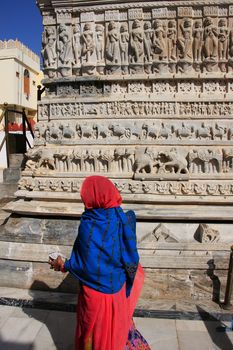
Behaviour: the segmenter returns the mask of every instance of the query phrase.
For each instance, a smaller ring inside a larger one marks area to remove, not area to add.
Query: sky
[[[0,0],[0,40],[11,39],[17,39],[20,41],[34,52],[40,56],[41,46],[42,21],[42,17],[38,8],[37,9],[36,0]]]

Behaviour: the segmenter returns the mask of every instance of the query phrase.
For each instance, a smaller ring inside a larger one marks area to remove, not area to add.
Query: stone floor
[[[0,350],[68,350],[73,349],[73,344],[75,324],[75,313],[71,312],[56,311],[8,306],[0,306]],[[225,332],[222,331],[224,326],[230,327],[230,322],[210,321],[182,320],[154,318],[142,318],[136,317],[135,320],[137,327],[148,341],[152,350],[229,350],[233,349],[233,331]]]

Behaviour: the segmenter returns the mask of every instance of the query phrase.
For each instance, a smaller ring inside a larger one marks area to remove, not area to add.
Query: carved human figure
[[[193,56],[192,49],[192,23],[191,19],[187,18],[185,18],[183,22],[180,24],[180,28],[182,36],[178,38],[178,45],[180,53],[180,58],[183,59],[192,60]]]
[[[93,56],[95,49],[94,34],[92,28],[91,23],[85,23],[84,27],[83,28],[83,33],[82,33],[80,38],[82,47],[81,52],[83,62],[88,63],[92,63],[93,61]]]
[[[196,20],[198,21],[195,21],[193,29],[193,57],[195,62],[201,62],[201,58],[203,41],[203,31],[202,24],[200,20]]]
[[[62,65],[69,65],[73,60],[72,44],[68,34],[66,25],[61,24],[59,25],[58,34],[58,49],[57,47],[59,54],[59,63]]]
[[[108,31],[106,45],[106,58],[108,63],[117,64],[121,63],[120,62],[120,42],[119,44],[120,39],[119,30],[118,32],[117,23],[114,21],[110,21],[109,25],[108,26]]]
[[[151,27],[151,23],[148,21],[144,23],[144,35],[143,39],[144,43],[144,52],[145,62],[150,62],[152,58],[152,44],[153,32]]]
[[[42,54],[44,61],[44,66],[45,68],[54,67],[57,58],[56,49],[56,44],[55,29],[52,27],[46,27],[43,33],[42,40],[43,49],[42,50]]]
[[[170,20],[168,23],[167,37],[168,55],[168,60],[171,61],[175,61],[176,59],[176,48],[177,36],[176,21],[174,20]]]
[[[221,18],[219,21],[218,26],[219,24],[218,42],[218,47],[219,59],[222,60],[226,60],[227,58],[228,41],[228,37],[229,33],[228,32],[227,19],[225,18]]]
[[[74,57],[74,62],[76,65],[80,64],[81,52],[80,35],[81,37],[80,29],[80,25],[78,24],[76,24],[73,29],[72,45],[73,49]]]
[[[121,25],[120,30],[120,45],[121,63],[123,65],[127,65],[128,63],[128,54],[129,40],[129,36],[128,27],[126,23],[125,23]]]
[[[155,57],[158,55],[160,60],[163,60],[167,58],[167,35],[164,25],[163,27],[163,23],[160,19],[156,19],[154,22],[154,28],[153,39],[153,43],[152,45]]]
[[[96,32],[96,43],[95,48],[96,46],[96,52],[97,62],[99,62],[103,61],[104,57],[104,29],[103,25],[99,24],[97,24],[95,28]]]
[[[130,50],[131,62],[134,63],[142,63],[143,61],[143,54],[144,50],[143,45],[143,34],[141,26],[141,22],[139,20],[135,19],[133,22],[132,27],[132,29],[130,37]]]
[[[212,18],[208,17],[206,18],[205,18],[203,23],[204,25],[204,47],[203,45],[204,53],[204,57],[208,60],[216,61],[217,60],[218,52],[218,32],[217,28],[214,24]]]

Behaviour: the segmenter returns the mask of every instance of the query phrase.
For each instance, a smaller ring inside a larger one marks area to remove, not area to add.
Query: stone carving
[[[125,23],[121,25],[120,30],[120,52],[121,58],[122,72],[123,74],[127,74],[128,72],[128,68],[129,60],[128,62],[129,50],[129,38],[128,25]]]
[[[72,45],[73,49],[74,57],[74,67],[73,66],[73,70],[75,70],[75,74],[78,75],[80,74],[81,58],[81,41],[80,43],[81,32],[80,25],[78,24],[76,24],[73,29]],[[77,67],[78,68],[74,68],[75,67]]]
[[[219,31],[218,38],[219,42],[218,43],[218,47],[219,59],[225,61],[227,58],[228,39],[228,29],[227,22],[226,18],[221,18],[219,21]]]
[[[56,61],[57,57],[56,48],[56,38],[55,29],[56,28],[48,26],[50,27],[45,27],[42,37],[42,47],[43,45],[42,52],[43,60],[45,69],[49,69],[49,77],[53,77],[54,75],[53,71],[56,67]]]
[[[155,239],[158,243],[166,242],[173,243],[178,243],[178,241],[177,239],[164,224],[159,224],[153,231],[153,233],[152,233]]]
[[[214,25],[213,20],[211,17],[206,17],[208,18],[205,18],[203,23],[204,27],[204,43],[203,47],[206,66],[207,71],[212,71],[215,63],[216,63],[218,56],[218,31],[216,26]]]
[[[67,26],[63,24],[60,24],[58,30],[57,46],[58,54],[58,67],[62,76],[67,76],[70,72],[71,64],[73,61],[73,54],[72,45],[68,31]]]
[[[196,20],[194,23],[193,30],[193,58],[195,63],[195,67],[196,71],[200,71],[200,66],[202,59],[203,40],[203,30],[202,23],[200,20]]]
[[[90,24],[89,22],[84,24],[83,31],[80,38],[81,42],[82,49],[81,50],[82,70],[84,74],[86,74],[85,73],[89,75],[94,73],[95,63],[95,58],[94,54],[95,52],[95,48],[94,31],[93,33],[91,22]]]
[[[96,43],[95,48],[96,46],[96,51],[97,63],[99,63],[103,62],[104,58],[104,29],[103,25],[99,24],[97,24],[95,28],[96,30]]]
[[[109,73],[113,73],[118,70],[118,69],[120,65],[120,37],[118,28],[118,24],[114,21],[110,21],[108,25],[108,29],[106,45],[106,63],[108,67],[108,71]]]
[[[209,225],[205,224],[200,224],[197,230],[194,235],[194,238],[201,243],[216,243],[218,242],[220,238],[220,234],[218,230],[211,228]]]
[[[153,32],[151,27],[151,23],[148,21],[144,23],[144,52],[145,62],[147,63],[151,63],[152,59],[152,44]]]
[[[183,173],[187,174],[189,172],[188,169],[188,163],[186,159],[183,155],[178,153],[176,148],[172,148],[170,151],[162,152],[159,153],[159,168],[158,173],[165,172],[169,172],[178,174]]]
[[[30,149],[29,150],[26,155],[27,156],[26,169],[34,170],[35,169],[43,167],[44,168],[54,170],[55,168],[55,164],[53,155],[53,151],[44,147],[42,148],[38,147],[40,148]]]
[[[130,53],[131,71],[134,73],[139,72],[141,71],[141,67],[143,63],[144,57],[144,49],[143,44],[144,46],[143,39],[143,32],[141,27],[141,23],[139,20],[135,19],[133,22],[130,37]]]
[[[167,36],[168,54],[168,58],[169,62],[177,61],[176,60],[177,57],[176,52],[177,32],[176,25],[176,21],[174,20],[169,20],[168,25]]]
[[[191,173],[204,173],[208,174],[221,173],[222,171],[223,159],[222,150],[214,149],[215,150],[209,149],[197,149],[199,150],[193,149],[189,154],[189,168]]]

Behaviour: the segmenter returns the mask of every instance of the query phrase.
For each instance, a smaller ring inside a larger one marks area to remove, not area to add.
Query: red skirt
[[[78,298],[77,311],[76,345],[76,350],[124,350],[128,341],[129,331],[132,325],[132,317],[144,280],[144,273],[140,263],[139,265],[130,295],[127,299],[126,296],[125,284],[120,291],[114,294],[105,294],[94,290],[86,286],[82,286],[82,288]]]

